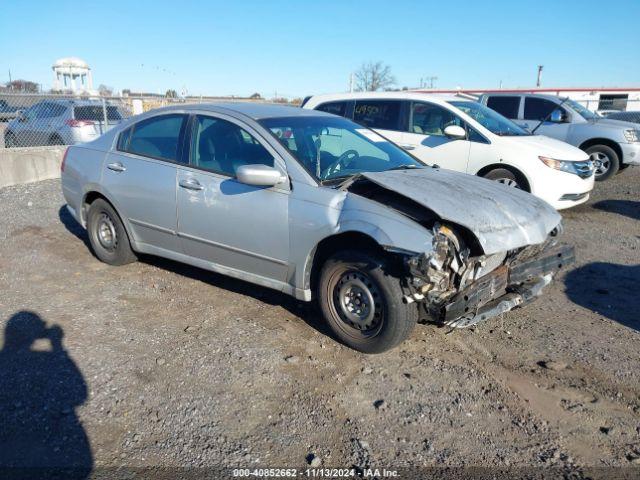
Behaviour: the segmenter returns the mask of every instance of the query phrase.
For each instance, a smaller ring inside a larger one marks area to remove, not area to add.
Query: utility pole
[[[426,81],[427,79],[429,83],[429,89],[433,89],[434,88],[434,84],[435,80],[438,80],[438,77],[436,76],[428,76],[430,77],[426,77]]]
[[[536,86],[538,87],[542,86],[541,85],[542,72],[544,67],[543,65],[538,65],[537,70],[537,79]]]
[[[354,72],[350,73],[349,88],[349,92],[352,93],[354,92]]]

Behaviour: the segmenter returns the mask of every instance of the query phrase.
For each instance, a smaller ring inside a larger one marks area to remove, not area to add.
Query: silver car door
[[[190,165],[178,167],[178,187],[177,196],[178,218],[178,231],[185,254],[231,269],[267,279],[281,282],[286,279],[289,253],[288,198],[290,191],[287,183],[270,188],[243,184],[235,179],[235,170],[242,164],[265,164],[276,167],[284,173],[286,170],[271,147],[261,141],[254,129],[227,116],[221,114],[217,116],[199,115],[193,117],[190,146]]]
[[[176,234],[177,221],[176,210],[176,183],[177,165],[182,157],[181,147],[187,116],[180,114],[168,114],[155,116],[141,121],[121,133],[118,142],[117,149],[107,154],[103,168],[102,184],[115,203],[119,214],[127,224],[134,241],[143,247],[168,250],[181,253],[181,246]]]

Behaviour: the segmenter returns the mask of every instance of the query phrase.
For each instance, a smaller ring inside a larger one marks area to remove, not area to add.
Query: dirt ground
[[[577,264],[553,283],[539,301],[469,330],[453,331],[419,324],[410,339],[399,348],[381,355],[367,356],[348,349],[329,337],[315,308],[273,291],[149,256],[126,267],[110,267],[98,261],[89,251],[84,231],[66,214],[58,180],[0,189],[0,337],[4,341],[0,356],[0,465],[6,465],[18,448],[24,465],[44,464],[72,465],[99,473],[107,467],[214,467],[231,477],[233,468],[307,468],[313,466],[396,470],[422,478],[445,467],[464,467],[462,475],[480,471],[507,478],[516,472],[583,477],[640,476],[640,168],[631,168],[597,188],[588,204],[563,212],[566,241],[576,246]]]

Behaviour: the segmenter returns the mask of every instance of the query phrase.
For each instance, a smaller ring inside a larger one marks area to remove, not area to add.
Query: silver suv
[[[4,133],[5,148],[50,145],[70,145],[92,141],[122,121],[122,115],[116,106],[96,100],[73,100],[62,99],[58,100],[44,100],[19,113],[7,126]]]
[[[573,248],[557,244],[561,217],[550,205],[528,193],[470,175],[428,167],[380,135],[349,120],[322,112],[289,107],[253,104],[202,104],[158,109],[133,118],[91,143],[69,147],[63,161],[62,186],[70,213],[87,229],[91,247],[98,259],[115,266],[135,261],[137,253],[154,254],[275,289],[307,302],[316,297],[325,318],[336,337],[353,348],[370,353],[381,352],[403,342],[421,316],[451,327],[465,327],[523,305],[536,297],[558,271],[573,261]]]
[[[558,139],[578,147],[588,153],[596,167],[596,180],[601,181],[609,178],[620,170],[632,164],[640,165],[640,130],[637,124],[604,118],[596,114],[574,100],[551,95],[508,93],[487,93],[480,96],[479,101],[523,127],[538,134]]]

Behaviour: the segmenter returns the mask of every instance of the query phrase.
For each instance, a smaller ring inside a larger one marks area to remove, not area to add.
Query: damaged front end
[[[418,302],[433,321],[455,328],[464,328],[493,317],[529,302],[536,298],[559,270],[574,262],[574,249],[570,246],[562,246],[557,243],[558,227],[551,233],[545,242],[509,251],[487,255],[473,256],[462,238],[447,226],[437,223],[433,228],[433,248],[430,252],[407,257],[405,261],[409,275],[406,286],[408,291],[403,300],[408,303]]]

